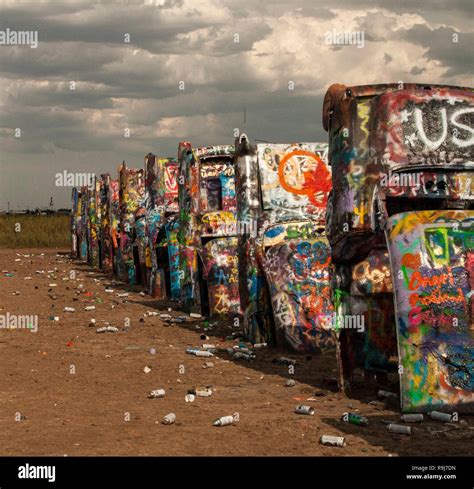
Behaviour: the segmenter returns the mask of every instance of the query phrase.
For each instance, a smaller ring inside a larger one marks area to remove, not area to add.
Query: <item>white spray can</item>
[[[324,445],[333,446],[343,447],[346,445],[345,438],[343,437],[327,435],[323,435],[320,439],[320,443]]]
[[[176,415],[173,413],[169,413],[168,415],[164,416],[162,420],[162,424],[167,425],[173,424],[174,423],[176,419]]]

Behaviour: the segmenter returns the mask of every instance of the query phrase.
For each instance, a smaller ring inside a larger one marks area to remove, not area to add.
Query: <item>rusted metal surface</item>
[[[332,328],[333,310],[330,296],[329,275],[330,251],[324,228],[326,204],[331,184],[330,171],[326,162],[327,145],[323,143],[271,144],[251,145],[247,137],[242,134],[236,156],[238,208],[240,289],[246,334],[253,342],[268,341],[302,351],[314,351],[334,346],[335,340]]]

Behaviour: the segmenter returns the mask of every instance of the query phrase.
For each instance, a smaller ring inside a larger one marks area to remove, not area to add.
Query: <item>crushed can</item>
[[[322,435],[320,439],[320,443],[324,445],[331,446],[344,447],[346,444],[345,439],[344,437],[327,435]]]
[[[314,415],[315,411],[313,407],[304,405],[297,405],[295,409],[295,413],[299,414],[308,415]]]

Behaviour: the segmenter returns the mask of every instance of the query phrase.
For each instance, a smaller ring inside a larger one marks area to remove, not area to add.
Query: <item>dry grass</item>
[[[70,247],[70,220],[69,216],[59,215],[46,216],[28,215],[2,215],[0,218],[0,248],[20,248],[43,247]]]

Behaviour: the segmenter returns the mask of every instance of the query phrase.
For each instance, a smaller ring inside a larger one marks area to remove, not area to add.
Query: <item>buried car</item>
[[[186,309],[199,309],[201,314],[206,316],[216,314],[227,315],[237,315],[241,312],[238,285],[238,269],[237,256],[235,174],[233,145],[212,146],[193,149],[189,143],[180,143],[178,152],[179,164],[179,227],[181,298]]]
[[[361,368],[368,379],[386,380],[387,372],[394,371],[399,373],[401,407],[404,412],[426,412],[434,409],[451,411],[474,411],[474,317],[473,313],[474,259],[474,129],[474,94],[473,89],[433,85],[401,84],[351,87],[335,84],[328,89],[324,102],[323,125],[329,133],[329,160],[332,168],[333,190],[328,203],[327,223],[334,270],[332,285],[338,317],[349,315],[360,316],[365,324],[364,332],[340,328],[339,333],[340,386],[347,389],[354,388],[357,368]]]
[[[333,308],[331,303],[329,277],[330,249],[325,234],[325,218],[326,204],[331,185],[331,175],[326,161],[327,143],[265,144],[252,145],[246,135],[242,134],[239,139],[236,154],[238,217],[238,239],[240,288],[246,336],[253,342],[268,342],[300,351],[318,351],[335,346],[335,336],[333,330]]]
[[[144,182],[142,169],[137,169],[127,168],[124,161],[119,168],[119,198],[120,220],[120,258],[119,277],[124,280],[133,285],[140,283],[145,284],[145,279],[144,275],[145,269],[145,219],[144,196]]]
[[[179,250],[177,242],[178,214],[178,161],[174,158],[159,158],[150,152],[145,158],[145,197],[147,248],[146,262],[150,296],[162,299],[180,300],[179,259]]]

